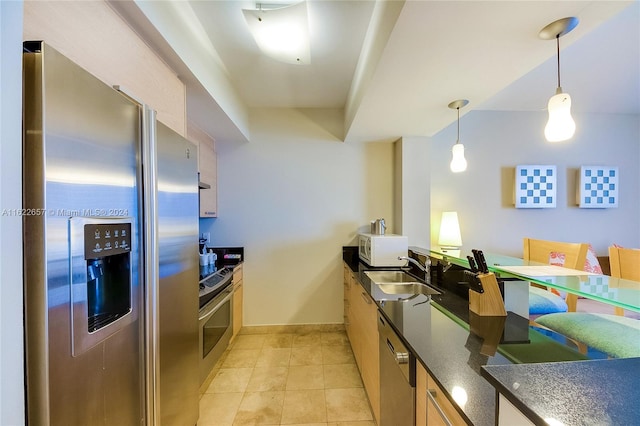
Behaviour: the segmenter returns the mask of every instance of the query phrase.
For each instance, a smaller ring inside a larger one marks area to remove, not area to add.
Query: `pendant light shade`
[[[548,105],[549,118],[544,130],[546,141],[553,142],[557,142],[569,139],[574,135],[576,127],[575,122],[571,115],[571,98],[569,94],[560,92],[550,98]]]
[[[455,173],[464,172],[467,168],[467,162],[464,156],[464,145],[460,143],[460,108],[466,106],[469,101],[465,99],[453,101],[448,105],[449,108],[457,110],[457,139],[455,143],[452,148],[452,159],[450,163],[450,170]]]
[[[464,145],[458,142],[458,143],[454,144],[452,148],[452,159],[450,163],[450,167],[451,171],[456,173],[465,171],[467,167],[467,162],[464,156]]]
[[[557,72],[558,86],[556,90],[556,94],[549,99],[548,106],[548,111],[549,117],[544,131],[546,140],[550,142],[558,142],[567,140],[574,136],[576,126],[571,114],[571,98],[568,94],[563,92],[560,81],[560,57],[559,38],[563,35],[568,33],[576,27],[579,21],[574,17],[568,17],[553,22],[542,29],[539,34],[540,38],[547,40],[556,38],[557,48]]]

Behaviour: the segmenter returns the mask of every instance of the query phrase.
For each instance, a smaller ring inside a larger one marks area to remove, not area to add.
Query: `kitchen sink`
[[[370,279],[374,285],[372,289],[372,294],[376,300],[383,300],[387,299],[386,295],[391,295],[395,298],[402,299],[408,297],[422,294],[428,296],[441,294],[439,291],[420,281],[415,277],[403,271],[393,270],[386,270],[384,271],[366,271],[364,272]]]
[[[436,290],[425,284],[417,282],[412,282],[410,283],[393,284],[385,283],[375,283],[380,290],[385,293],[391,295],[396,295],[400,294],[402,295],[411,294],[409,295],[421,294],[429,296],[430,295],[437,295],[442,294]]]
[[[414,283],[418,280],[413,276],[403,271],[389,270],[383,271],[365,271],[364,273],[374,282],[378,284],[382,283],[386,284],[395,283]]]

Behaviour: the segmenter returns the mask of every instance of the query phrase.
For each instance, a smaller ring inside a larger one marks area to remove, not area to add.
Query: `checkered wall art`
[[[618,199],[619,173],[617,167],[599,166],[581,166],[579,173],[579,182],[577,190],[577,203],[580,208],[614,208],[618,206]]]
[[[515,182],[515,208],[556,208],[556,180],[557,174],[555,165],[516,165]]]

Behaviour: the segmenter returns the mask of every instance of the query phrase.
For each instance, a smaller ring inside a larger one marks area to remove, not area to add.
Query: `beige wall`
[[[125,88],[129,94],[157,110],[157,119],[181,135],[186,136],[186,93],[185,86],[169,68],[121,19],[105,1],[26,1],[24,5],[24,40],[43,40],[109,85],[119,85]]]
[[[318,126],[308,115],[296,110],[273,109],[269,110],[252,110],[251,119],[252,142],[233,145],[217,142],[219,189],[219,218],[201,220],[201,231],[210,232],[213,244],[220,246],[244,246],[246,259],[244,278],[245,323],[249,325],[278,324],[343,323],[342,246],[355,244],[357,232],[367,230],[372,219],[384,217],[390,228],[394,228],[393,201],[393,143],[358,144],[341,142],[323,127]]]

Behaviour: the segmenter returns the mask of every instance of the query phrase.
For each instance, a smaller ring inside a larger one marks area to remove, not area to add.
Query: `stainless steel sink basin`
[[[403,271],[389,270],[383,271],[365,271],[364,273],[373,281],[378,284],[383,283],[412,283],[417,282],[417,279],[411,275]]]
[[[437,295],[442,294],[436,290],[425,284],[417,282],[412,282],[410,283],[394,284],[390,284],[376,283],[377,287],[383,292],[390,295],[399,295],[397,294],[406,295],[408,294],[411,295],[421,294],[429,296],[432,295]]]
[[[365,273],[371,280],[377,289],[385,295],[392,295],[400,299],[421,294],[428,296],[442,294],[428,285],[419,281],[413,276],[403,271],[393,270],[385,270],[383,271],[365,271]],[[372,289],[374,296],[378,301],[387,298],[380,294],[376,289]]]

